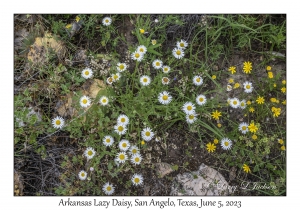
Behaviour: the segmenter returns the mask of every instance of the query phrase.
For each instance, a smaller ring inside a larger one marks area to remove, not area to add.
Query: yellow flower
[[[256,101],[258,104],[263,104],[264,102],[264,98],[259,96]]]
[[[255,135],[252,135],[252,139],[255,140],[257,139],[257,135],[253,134]]]
[[[152,45],[156,45],[157,41],[154,39],[155,40],[151,40]]]
[[[281,103],[284,105],[286,105],[286,100],[285,100]]]
[[[248,100],[247,103],[247,105],[250,105],[251,103],[252,102]]]
[[[68,29],[72,27],[72,24],[68,24],[64,27]]]
[[[230,73],[232,74],[236,73],[236,67],[234,66],[230,66],[232,67],[229,67],[228,71],[232,72]]]
[[[273,116],[276,117],[278,117],[281,113],[281,108],[278,108],[272,107]]]
[[[276,103],[279,103],[281,101],[277,100],[276,99]]]
[[[282,87],[281,90],[282,93],[285,93],[286,92],[286,88],[284,87]]]
[[[274,82],[273,87],[276,88],[277,86],[276,82],[275,84]]]
[[[277,99],[275,98],[271,98],[270,101],[274,103],[275,103]]]
[[[79,22],[80,21],[80,17],[78,16],[76,16],[76,22]]]
[[[243,165],[243,170],[247,173],[251,172],[251,171],[248,165],[246,164]]]
[[[212,144],[209,142],[206,146],[208,147],[206,148],[208,152],[214,152],[216,148],[217,147],[213,144]]]
[[[283,145],[284,141],[282,139],[278,139],[278,143],[282,145]]]
[[[141,34],[144,34],[145,32],[145,30],[143,29],[141,29],[139,30]]]
[[[231,77],[228,81],[228,83],[231,83],[229,84],[234,83],[234,79],[232,78]]]
[[[145,141],[143,139],[141,142],[141,145],[144,145],[145,143]]]
[[[253,107],[250,107],[249,110],[252,114],[255,110]]]
[[[286,85],[284,84],[286,84],[286,80],[282,80],[282,84]]]
[[[214,144],[218,144],[219,140],[218,142],[218,139],[214,139]]]
[[[268,76],[269,78],[273,78],[273,73],[272,72],[268,72]]]
[[[283,151],[287,150],[286,149],[284,145],[283,146],[282,145],[280,149]]]
[[[243,69],[246,74],[251,73],[252,67],[252,63],[248,61],[249,62],[245,62],[243,63],[244,65]]]
[[[216,80],[214,79],[216,79],[216,75],[212,75],[212,79]]]
[[[234,85],[234,89],[241,87],[240,86],[240,84],[239,83],[235,83]]]
[[[271,66],[267,66],[266,68],[268,72],[269,71],[272,69]]]
[[[256,132],[258,129],[258,127],[253,123],[251,123],[248,127],[249,131],[253,133],[257,133]]]
[[[218,122],[217,127],[221,128],[219,127],[221,127],[223,126],[219,123]]]
[[[219,120],[219,118],[221,115],[222,117],[221,112],[218,112],[217,109],[214,113],[213,111],[211,115],[214,119]]]

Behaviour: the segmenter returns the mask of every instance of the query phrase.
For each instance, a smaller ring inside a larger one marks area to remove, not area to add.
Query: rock
[[[232,193],[232,187],[228,185],[227,181],[225,179],[219,172],[212,168],[202,163],[200,166],[198,171],[190,172],[191,173],[178,174],[172,184],[171,192],[171,196],[195,195],[200,196],[206,195],[210,196],[214,195],[221,196],[228,195]]]
[[[161,178],[170,173],[174,171],[175,170],[173,170],[171,165],[167,163],[162,162],[160,163],[156,163],[155,165],[159,178]]]
[[[15,170],[14,173],[14,195],[17,196],[22,196],[23,194],[24,185],[23,184],[23,178],[21,174]]]

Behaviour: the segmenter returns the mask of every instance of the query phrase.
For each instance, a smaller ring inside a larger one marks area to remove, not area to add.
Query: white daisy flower
[[[139,165],[140,164],[142,160],[142,156],[138,153],[133,155],[132,155],[131,159],[131,163],[137,165]]]
[[[151,78],[149,76],[145,75],[144,75],[140,77],[140,83],[144,86],[148,86],[150,84],[151,80]]]
[[[229,150],[230,149],[232,145],[232,141],[231,140],[227,138],[223,138],[221,141],[221,145],[224,150]]]
[[[81,74],[83,78],[87,79],[92,77],[93,76],[93,72],[92,69],[88,68],[87,68],[83,69],[83,70]]]
[[[130,147],[129,152],[131,155],[139,154],[139,148],[135,145],[134,145]]]
[[[187,113],[186,118],[187,123],[191,124],[195,122],[197,120],[196,115],[195,113],[190,113],[192,114],[188,114]]]
[[[91,102],[90,98],[87,96],[82,96],[80,99],[80,104],[82,107],[86,107],[90,106]]]
[[[122,139],[119,143],[119,149],[122,151],[127,151],[129,149],[130,145],[129,141],[125,139]]]
[[[54,128],[61,129],[64,125],[65,123],[63,118],[59,116],[58,116],[53,119],[52,120],[52,124]]]
[[[110,17],[106,17],[102,20],[102,24],[106,26],[108,26],[112,23],[112,19]]]
[[[230,106],[233,108],[238,108],[240,106],[240,102],[238,98],[232,98],[230,101]]]
[[[117,70],[120,72],[122,72],[126,70],[127,69],[127,65],[124,63],[118,63],[117,66]]]
[[[253,87],[251,82],[245,81],[247,82],[243,83],[245,93],[246,92],[247,93],[251,93],[253,91]]]
[[[158,69],[162,68],[163,64],[163,62],[161,60],[157,59],[152,62],[152,66],[156,69]]]
[[[139,63],[143,58],[144,54],[141,53],[137,51],[135,51],[135,52],[131,54],[131,58],[134,60],[137,60]]]
[[[145,128],[141,131],[141,135],[143,139],[143,140],[148,141],[149,141],[153,138],[154,134],[150,128],[148,127]]]
[[[183,105],[182,110],[187,114],[193,114],[195,111],[195,105],[191,102],[187,102]]]
[[[120,117],[117,118],[117,122],[118,124],[122,124],[126,126],[127,125],[129,124],[129,119],[126,115],[122,114],[118,116]]]
[[[226,87],[227,91],[231,91],[232,90],[232,86],[229,84],[228,83]]]
[[[125,162],[128,158],[128,157],[125,152],[122,152],[118,153],[116,157],[116,161],[119,163],[125,163]]]
[[[165,104],[165,105],[170,103],[172,99],[172,96],[170,95],[169,94],[167,91],[164,91],[160,93],[159,92],[158,99],[161,104]]]
[[[104,106],[106,106],[108,104],[109,100],[106,96],[102,96],[99,101],[100,104]]]
[[[115,73],[117,74],[112,74],[113,81],[118,81],[120,79],[121,75],[120,73]]]
[[[103,192],[107,195],[112,195],[114,193],[115,189],[113,185],[108,182],[104,184],[102,188]]]
[[[163,73],[169,73],[170,71],[170,67],[168,66],[164,66],[162,67]]]
[[[246,104],[246,100],[245,99],[241,101],[240,102],[240,107],[241,109],[245,109],[247,105]]]
[[[122,135],[126,133],[127,129],[125,125],[123,124],[118,123],[118,124],[114,126],[115,132],[116,132],[120,135]]]
[[[78,175],[80,180],[85,180],[87,177],[87,172],[86,172],[83,170],[79,172]]]
[[[201,76],[195,76],[194,75],[193,80],[194,85],[199,86],[203,84],[203,80]]]
[[[106,146],[111,146],[114,142],[114,138],[111,136],[108,135],[104,137],[103,140],[103,144]]]
[[[84,154],[88,160],[93,158],[96,152],[95,151],[92,147],[88,147],[85,151]]]
[[[201,106],[202,105],[204,105],[205,104],[207,100],[205,96],[203,95],[198,95],[196,99],[196,103]]]
[[[147,49],[144,45],[140,45],[140,47],[139,45],[136,51],[141,52],[139,53],[145,54],[147,51]]]
[[[132,180],[133,185],[137,186],[142,184],[143,183],[143,179],[142,175],[138,174],[134,174],[131,180]]]
[[[185,49],[188,45],[188,43],[184,40],[181,39],[180,43],[179,40],[176,45],[178,48]]]
[[[168,85],[170,81],[168,77],[163,77],[162,80],[162,84],[167,85]]]
[[[107,81],[108,84],[112,84],[114,80],[113,79],[112,77],[108,77],[106,81]]]
[[[182,48],[174,48],[172,52],[173,56],[178,59],[180,59],[184,57],[184,52]]]
[[[249,124],[244,122],[243,122],[239,124],[239,131],[243,132],[242,133],[242,134],[246,134],[248,132],[248,128]]]

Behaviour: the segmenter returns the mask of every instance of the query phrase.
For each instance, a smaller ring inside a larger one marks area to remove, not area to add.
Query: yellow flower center
[[[180,43],[180,47],[184,47],[184,43]]]
[[[156,62],[155,66],[156,64],[156,66],[160,66],[160,62]]]
[[[83,177],[85,177],[85,173],[82,172],[81,175]]]
[[[84,104],[88,103],[87,102],[87,99],[83,99],[82,102]]]
[[[161,98],[164,100],[168,100],[168,96],[166,95],[165,95]]]
[[[115,80],[118,79],[118,75],[114,75],[113,77]]]
[[[122,126],[119,126],[118,129],[118,131],[122,132],[124,129]]]
[[[134,149],[132,151],[133,154],[137,153],[137,151],[138,150]]]
[[[122,64],[118,67],[122,70],[125,68],[123,64]]]
[[[56,120],[55,124],[58,125],[62,124],[61,123],[61,121],[60,120]]]
[[[192,106],[187,106],[187,110],[190,110],[188,111],[192,110]]]
[[[164,79],[163,77],[163,81],[166,83],[170,82],[169,81],[169,79],[165,77]]]
[[[225,142],[224,145],[227,146],[229,145],[229,142]]]
[[[140,179],[136,177],[134,180],[135,183],[139,183],[140,181]]]
[[[148,81],[147,78],[144,78],[143,81],[145,83]]]
[[[166,68],[165,66],[164,71],[167,72],[168,70],[167,66]]]
[[[135,58],[139,58],[140,56],[140,54],[139,53],[135,53]]]
[[[189,119],[192,119],[190,120],[194,119],[194,115],[189,115]]]
[[[140,161],[139,157],[136,157],[135,160],[135,162],[139,162]]]
[[[237,103],[237,101],[233,101],[233,104],[236,105]]]
[[[245,104],[243,101],[241,104],[242,107],[246,105]]]
[[[85,71],[85,75],[89,75],[89,71]]]
[[[124,143],[123,142],[122,147],[126,148],[128,146],[126,145],[128,144]]]
[[[120,154],[119,157],[120,160],[124,160],[125,159],[125,155],[124,154]]]
[[[103,99],[102,102],[105,103],[108,101],[105,99]]]
[[[250,89],[250,85],[246,85],[246,89]]]
[[[110,143],[110,139],[109,138],[105,140],[107,141],[105,142]]]
[[[110,76],[108,79],[108,80],[110,83],[114,81],[113,80]]]
[[[109,23],[109,20],[107,19],[104,21],[107,23]]]
[[[204,101],[204,98],[199,98],[199,101],[202,102]]]
[[[242,126],[242,130],[246,130],[246,126]]]
[[[106,189],[107,191],[111,191],[112,190],[111,186],[108,186]]]
[[[140,52],[142,52],[143,54],[144,50],[143,48],[142,48],[140,48]]]
[[[90,149],[87,154],[90,156],[94,154],[93,153]]]
[[[199,82],[202,80],[199,78],[197,78],[196,81]]]
[[[179,50],[177,50],[176,53],[177,55],[181,55],[181,51]]]
[[[150,136],[150,132],[148,131],[146,131],[145,134],[146,136]]]
[[[125,118],[121,118],[121,122],[125,123],[124,122],[127,120]]]

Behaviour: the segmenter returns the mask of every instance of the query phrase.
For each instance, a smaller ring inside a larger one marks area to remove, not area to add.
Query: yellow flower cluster
[[[274,117],[278,117],[281,113],[281,108],[272,107],[271,109],[273,113],[273,115]]]

